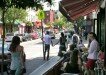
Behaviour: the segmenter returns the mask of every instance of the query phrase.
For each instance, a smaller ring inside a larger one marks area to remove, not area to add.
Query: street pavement
[[[37,39],[35,40],[34,40],[26,42],[21,43],[21,46],[22,44],[24,46],[24,50],[26,55],[26,67],[27,73],[26,71],[25,75],[28,75],[39,67],[46,62],[47,62],[47,60],[43,60],[43,47],[41,39]],[[59,49],[59,45],[56,45],[52,47],[51,45],[50,54],[50,59],[55,56],[57,56],[58,51]],[[52,41],[55,43],[53,44],[57,43],[58,39]]]
[[[37,40],[30,41],[26,43],[22,43],[23,47],[24,45],[24,50],[26,54],[26,65],[27,73],[26,71],[25,75],[28,75],[42,65],[46,62],[48,61],[44,60],[43,59],[43,48],[41,39],[37,39]],[[59,44],[56,45],[52,47],[51,45],[50,54],[50,58],[53,58],[51,57],[57,56],[59,49]],[[53,41],[55,45],[58,41],[58,39],[56,39],[54,40]],[[84,41],[85,46],[87,47],[87,43],[88,42]]]

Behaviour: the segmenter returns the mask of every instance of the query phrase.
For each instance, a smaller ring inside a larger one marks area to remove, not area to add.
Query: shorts
[[[85,65],[87,69],[92,69],[90,70],[94,69],[95,65],[95,61],[97,60],[92,59],[88,59],[87,63]]]

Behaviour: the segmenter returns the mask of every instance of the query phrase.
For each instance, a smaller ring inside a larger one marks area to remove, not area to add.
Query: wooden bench
[[[56,56],[52,58],[44,64],[42,65],[41,66],[31,73],[28,75],[59,75],[59,71],[61,66],[61,61],[62,63],[63,58],[58,57],[60,56]]]

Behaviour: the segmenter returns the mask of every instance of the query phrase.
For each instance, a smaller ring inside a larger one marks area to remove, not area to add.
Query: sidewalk
[[[27,72],[24,75],[29,75],[32,72],[37,69],[36,69],[48,61],[45,60],[43,60],[43,57],[39,56],[31,59],[28,59],[26,60],[26,69],[27,69]],[[41,39],[36,39],[36,40],[29,41],[26,43],[31,44],[33,43],[36,42],[36,43],[42,42],[42,40]],[[51,50],[52,52],[58,49],[58,44],[57,47],[55,46],[55,47],[53,47],[53,50]],[[85,40],[83,42],[85,46],[87,47],[87,41]],[[21,43],[22,45],[25,44],[26,42]],[[50,58],[52,58],[52,54],[51,55]],[[42,48],[39,48],[42,49]],[[58,51],[56,52],[57,53]],[[41,47],[42,47],[42,46]],[[51,48],[52,48],[52,47]],[[40,51],[40,50],[39,51]]]
[[[28,75],[42,65],[47,62],[47,60],[43,60],[43,56],[42,53],[43,55],[42,50],[42,40],[41,39],[37,39],[35,40],[34,40],[26,42],[21,43],[21,46],[22,44],[25,48],[27,57],[26,60],[26,68],[27,72],[23,75]],[[50,54],[50,59],[56,55],[57,55],[58,49],[58,45],[57,45],[53,47],[51,45]],[[28,57],[30,54],[30,58]],[[33,46],[28,46],[31,45]],[[27,47],[28,47],[28,48],[27,49]],[[30,48],[31,48],[31,49],[30,50]],[[29,50],[29,51],[28,52],[28,50]]]

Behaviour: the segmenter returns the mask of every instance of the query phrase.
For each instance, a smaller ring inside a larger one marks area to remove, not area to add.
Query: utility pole
[[[44,56],[44,46],[43,33],[44,30],[43,25],[43,19],[45,19],[45,14],[43,10],[39,9],[38,12],[38,14],[37,15],[39,20],[41,20],[42,32],[42,39],[43,51],[43,58]]]
[[[44,53],[44,42],[43,37],[44,39],[43,30],[44,32],[43,24],[43,20],[41,18],[41,22],[42,34],[42,40],[43,52],[43,56],[45,60]]]

